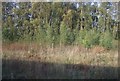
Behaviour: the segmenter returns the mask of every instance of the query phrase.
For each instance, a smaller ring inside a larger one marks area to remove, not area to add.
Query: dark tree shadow
[[[12,60],[7,60],[3,59],[2,62],[2,78],[5,79],[13,79],[11,78],[16,79],[52,79],[50,78],[55,79],[117,79],[118,77],[118,68],[112,67],[108,67],[94,66],[78,64],[62,64],[54,63],[42,62],[28,61]]]

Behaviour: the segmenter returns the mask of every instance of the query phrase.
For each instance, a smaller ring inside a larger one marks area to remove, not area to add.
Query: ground
[[[55,78],[59,79],[60,78],[65,79],[63,78],[72,79],[76,79],[74,78],[81,79],[114,79],[118,78],[118,69],[117,71],[118,65],[118,51],[116,50],[106,50],[105,48],[98,46],[96,46],[90,49],[83,48],[82,46],[63,46],[61,47],[57,46],[53,48],[52,48],[48,46],[42,46],[38,44],[32,43],[33,44],[21,43],[15,43],[9,44],[3,43],[2,48],[2,53],[3,51],[2,58],[2,72],[3,70],[2,77],[5,78],[23,78],[32,79]]]

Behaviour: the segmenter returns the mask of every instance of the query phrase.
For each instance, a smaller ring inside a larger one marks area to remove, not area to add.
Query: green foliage
[[[52,45],[54,37],[53,30],[51,26],[47,23],[45,24],[47,25],[45,25],[47,29],[46,34],[47,32],[47,39],[46,40],[49,45]]]
[[[98,32],[94,30],[90,30],[86,33],[85,37],[82,42],[83,44],[84,46],[85,44],[85,47],[89,48],[93,46],[94,45],[100,44],[99,43],[99,36],[100,36],[99,32]]]
[[[28,42],[32,41],[32,36],[29,34],[27,34],[22,37],[24,38],[19,41],[21,41],[24,40],[22,41]]]
[[[61,45],[68,45],[74,44],[81,45],[81,44],[88,48],[92,47],[94,45],[101,45],[107,48],[111,48],[113,47],[112,43],[113,44],[112,40],[120,38],[119,34],[118,33],[118,26],[117,22],[119,21],[115,21],[106,9],[109,8],[110,10],[108,11],[115,11],[107,4],[109,3],[102,3],[100,4],[104,6],[97,7],[97,4],[94,5],[94,6],[89,3],[76,3],[80,5],[79,6],[77,9],[73,3],[47,3],[35,3],[27,2],[25,3],[16,3],[17,6],[19,6],[19,8],[16,7],[15,8],[13,3],[4,3],[3,6],[3,13],[2,11],[3,17],[3,30],[2,28],[3,38],[4,40],[13,41],[17,41],[22,40],[27,42],[32,41],[37,42],[41,44],[47,44],[51,46],[60,44]],[[109,7],[105,6],[108,5]]]
[[[81,30],[79,33],[79,34],[76,39],[76,42],[78,42],[78,44],[81,44],[88,48],[92,47],[94,45],[99,44],[99,39],[100,33],[98,31],[92,30],[86,31],[88,30]]]
[[[75,43],[78,44],[83,44],[83,41],[85,37],[87,31],[86,30],[82,30],[78,31],[76,29],[76,36]]]
[[[92,47],[94,45],[100,44],[99,43],[100,32],[95,30],[88,30],[90,31],[85,30],[81,30],[77,36],[76,37],[76,42],[77,44],[81,44],[88,48]]]
[[[104,46],[105,48],[109,49],[113,47],[113,41],[114,39],[109,31],[106,31],[105,33],[104,31],[100,37],[100,45]]]
[[[61,44],[65,45],[67,42],[67,28],[65,24],[64,23],[63,21],[60,26],[60,46]]]
[[[38,26],[38,29],[35,33],[35,41],[41,44],[41,45],[46,43],[46,34],[45,29],[44,29],[40,26]]]
[[[3,41],[4,40],[13,41],[17,41],[20,37],[17,32],[17,29],[16,31],[12,29],[6,28],[8,27],[3,27],[2,32]]]
[[[2,31],[2,35],[3,39],[9,40],[13,40],[13,39],[12,36],[13,38],[11,31],[10,33],[8,28],[3,28]]]
[[[75,36],[73,32],[73,31],[68,30],[67,35],[67,44],[71,44],[74,43],[75,37]]]

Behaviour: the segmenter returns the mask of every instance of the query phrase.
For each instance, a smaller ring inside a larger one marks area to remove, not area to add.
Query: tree
[[[67,27],[64,22],[61,22],[60,29],[60,46],[65,45],[67,42]]]
[[[46,38],[48,45],[49,45],[53,47],[54,43],[53,39],[54,40],[53,28],[49,25],[50,24],[46,22],[46,25],[45,25],[47,28],[47,32],[46,30],[47,36],[47,40]]]
[[[15,25],[14,18],[14,14],[12,10],[15,6],[15,3],[9,2],[3,2],[2,5],[3,5],[2,9],[2,13],[3,17],[2,15],[3,19],[2,17],[3,23],[2,27],[3,25],[2,31],[3,35],[3,39],[11,40],[12,41],[17,40],[18,36],[17,35],[17,30],[16,32],[17,29],[13,26]]]

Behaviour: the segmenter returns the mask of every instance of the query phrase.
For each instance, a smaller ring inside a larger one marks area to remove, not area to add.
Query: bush
[[[94,30],[91,30],[87,32],[83,40],[82,39],[82,43],[85,47],[89,48],[93,46],[94,45],[100,44],[99,43],[99,41],[100,33]]]
[[[65,45],[67,42],[67,27],[63,21],[60,26],[60,45],[63,45],[61,44]]]
[[[2,34],[3,40],[10,41],[16,41],[21,37],[17,34],[17,30],[13,30],[9,28],[5,27],[3,27],[2,32]]]
[[[94,45],[100,44],[99,43],[100,32],[99,32],[95,30],[88,30],[90,31],[84,30],[80,30],[79,34],[76,34],[76,38],[75,43],[77,44],[81,44],[88,48],[92,47]]]
[[[71,43],[72,45],[75,39],[75,37],[74,32],[69,30],[67,33],[67,44],[71,45]]]
[[[53,37],[54,37],[52,25],[51,27],[48,22],[47,24],[46,22],[46,29],[47,27],[46,34],[46,40],[49,46],[50,45],[51,46],[53,42]]]
[[[35,31],[35,35],[34,36],[35,40],[33,40],[41,45],[43,44],[44,46],[46,44],[46,40],[47,40],[45,29],[44,29],[40,26],[37,27],[39,28]]]
[[[76,37],[75,40],[75,44],[83,44],[83,41],[85,37],[86,33],[86,31],[85,30],[81,30],[77,32],[75,32]]]
[[[100,42],[100,45],[108,49],[112,48],[113,46],[113,41],[114,39],[109,31],[106,31],[105,33],[104,31],[100,37],[100,41],[99,39]]]

